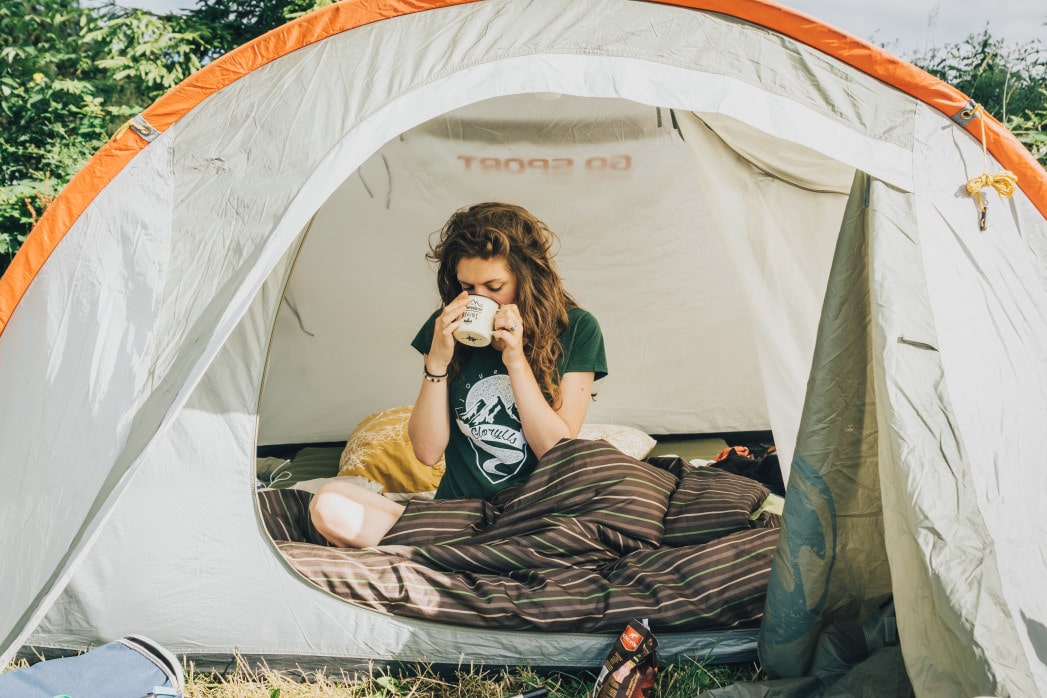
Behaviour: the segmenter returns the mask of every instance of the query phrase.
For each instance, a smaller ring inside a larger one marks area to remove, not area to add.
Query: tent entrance
[[[390,140],[347,177],[310,220],[284,291],[271,341],[259,416],[258,442],[261,446],[342,441],[359,421],[375,411],[414,402],[419,358],[408,342],[438,302],[433,271],[425,261],[429,238],[456,208],[487,199],[523,204],[548,223],[561,240],[557,262],[570,292],[601,321],[607,340],[611,369],[590,409],[588,422],[628,425],[652,434],[697,434],[773,430],[780,446],[789,450],[797,427],[821,301],[854,169],[801,146],[781,141],[727,116],[694,114],[625,100],[540,93],[493,98],[441,115]]]
[[[558,261],[569,290],[600,319],[608,342],[611,376],[603,381],[587,421],[629,426],[656,435],[745,433],[774,434],[791,450],[809,373],[815,334],[836,240],[855,170],[804,147],[779,140],[727,116],[684,112],[617,99],[540,94],[492,98],[432,119],[386,143],[346,179],[312,217],[296,246],[270,343],[257,429],[260,453],[279,455],[290,445],[305,446],[307,478],[335,475],[341,446],[354,426],[373,412],[412,403],[417,391],[418,357],[408,342],[438,303],[433,270],[424,262],[430,236],[456,208],[487,199],[520,203],[542,217],[560,237]]]

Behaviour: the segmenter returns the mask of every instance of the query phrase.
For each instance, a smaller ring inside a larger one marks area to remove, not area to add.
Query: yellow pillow
[[[434,467],[426,466],[415,457],[408,434],[408,423],[413,406],[407,405],[378,412],[367,417],[358,424],[350,436],[339,462],[339,476],[360,476],[382,485],[386,493],[434,492],[444,472],[445,465],[443,457]]]

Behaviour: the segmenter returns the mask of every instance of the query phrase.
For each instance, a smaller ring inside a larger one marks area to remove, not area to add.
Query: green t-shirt
[[[524,481],[533,471],[538,459],[526,443],[509,377],[499,352],[490,346],[477,348],[456,343],[455,351],[465,353],[462,371],[449,386],[449,397],[453,421],[445,457],[446,469],[436,494],[437,499],[462,498],[486,498],[501,490]],[[598,322],[592,314],[580,308],[570,308],[568,312],[568,324],[560,338],[563,349],[559,362],[559,376],[572,372],[594,372],[597,379],[607,375],[604,341]],[[412,342],[412,346],[424,355],[430,350],[438,310],[425,323]]]

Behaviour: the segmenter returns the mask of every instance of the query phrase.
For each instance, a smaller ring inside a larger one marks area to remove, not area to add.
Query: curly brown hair
[[[517,279],[516,302],[524,323],[524,352],[539,384],[554,407],[559,404],[560,390],[557,363],[562,353],[559,337],[568,325],[568,308],[577,307],[577,303],[565,290],[552,258],[556,237],[544,223],[520,206],[496,202],[486,202],[463,208],[455,212],[437,233],[437,242],[431,243],[427,259],[438,265],[437,286],[443,304],[447,304],[461,293],[462,288],[457,276],[458,262],[465,258],[504,258],[507,267]],[[470,348],[461,345],[456,350],[448,371],[452,379],[460,372],[463,358]]]

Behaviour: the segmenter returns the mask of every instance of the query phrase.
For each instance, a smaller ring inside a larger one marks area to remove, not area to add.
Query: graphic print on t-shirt
[[[495,374],[484,378],[469,386],[464,405],[457,406],[455,410],[458,427],[467,438],[472,447],[478,469],[493,484],[500,483],[516,474],[526,459],[527,448],[518,415],[509,377],[504,374]]]

